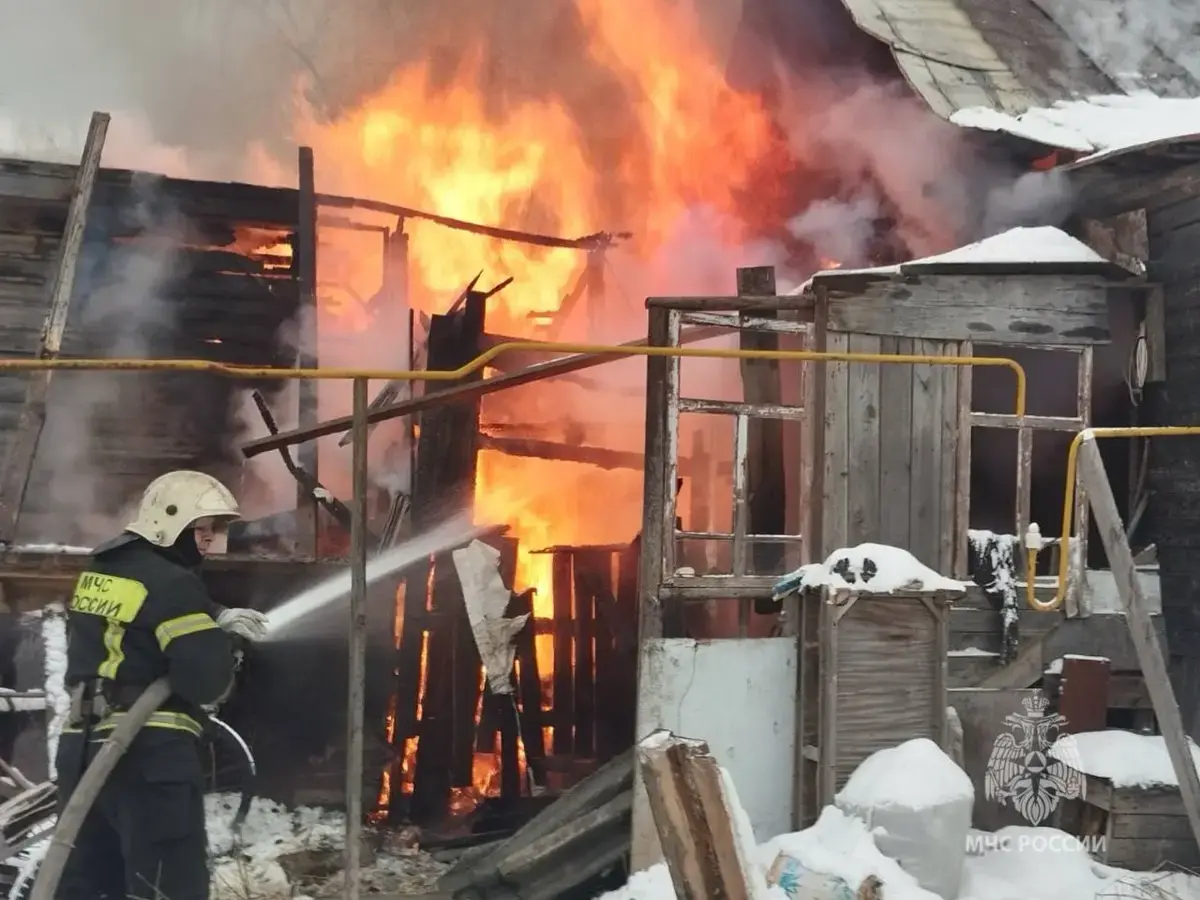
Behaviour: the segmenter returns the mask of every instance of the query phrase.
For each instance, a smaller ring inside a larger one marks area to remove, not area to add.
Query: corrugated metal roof
[[[1167,32],[1176,21],[1185,34],[1200,18],[1200,0],[1171,0],[1170,16],[1139,30],[1137,41],[1125,40],[1115,53],[1108,44],[1121,39],[1100,27],[1109,8],[1105,0],[841,0],[860,28],[890,46],[905,77],[936,113],[947,118],[962,108],[983,107],[1014,115],[1066,99],[1143,90],[1166,96],[1195,95],[1200,86],[1200,53],[1193,64],[1187,55],[1196,44],[1181,37],[1158,40],[1154,35]]]

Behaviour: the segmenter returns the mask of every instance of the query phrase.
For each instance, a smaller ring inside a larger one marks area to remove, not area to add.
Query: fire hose
[[[29,900],[52,900],[60,881],[66,863],[83,822],[112,771],[133,740],[152,715],[170,694],[167,678],[162,678],[149,685],[118,723],[87,768],[60,815],[52,838],[34,883]]]

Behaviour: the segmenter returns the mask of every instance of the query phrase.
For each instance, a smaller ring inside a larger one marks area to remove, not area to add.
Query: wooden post
[[[575,730],[574,753],[578,756],[591,758],[595,753],[596,723],[595,641],[596,635],[596,607],[595,586],[596,578],[603,566],[612,561],[608,553],[595,551],[579,551],[574,554],[574,675]]]
[[[1079,475],[1084,485],[1109,562],[1145,682],[1176,777],[1193,836],[1200,844],[1200,785],[1182,718],[1168,674],[1167,665],[1150,617],[1124,527],[1096,440],[1090,432],[1085,432],[1078,449]]]
[[[294,275],[298,289],[298,315],[299,331],[296,368],[317,368],[318,308],[316,294],[317,272],[316,254],[317,212],[313,150],[309,147],[300,147],[298,153],[299,182],[297,220],[294,253]],[[314,499],[301,484],[298,488],[296,511],[297,537],[297,554],[316,558],[318,554],[318,507]],[[298,429],[311,428],[319,421],[318,404],[319,382],[315,380],[299,380],[298,385]],[[297,463],[315,479],[319,479],[318,448],[314,440],[298,446]]]
[[[82,156],[73,187],[49,301],[49,307],[38,347],[34,355],[41,359],[57,359],[61,351],[73,290],[78,258],[82,248],[90,202],[100,163],[110,117],[108,113],[96,112],[92,115]],[[7,457],[0,488],[0,543],[11,544],[14,539],[37,448],[46,421],[46,407],[52,370],[32,372],[27,384],[26,395]]]
[[[367,416],[367,379],[358,378],[353,381],[353,407],[355,442],[352,451],[353,514],[351,525],[351,573],[349,655],[349,679],[347,720],[345,885],[344,894],[345,900],[358,900],[361,886],[361,855],[365,681],[366,676],[367,600],[366,564],[367,560]]]
[[[747,446],[747,487],[749,511],[749,534],[786,534],[786,483],[783,420],[752,417],[748,423]],[[740,363],[744,403],[782,405],[782,388],[779,362],[744,359]],[[772,296],[776,293],[775,272],[771,267],[737,269],[737,292],[739,296]],[[752,574],[782,574],[785,548],[783,544],[754,544],[750,548]],[[739,333],[740,348],[750,350],[779,350],[779,339],[776,334],[743,327]],[[754,313],[765,318],[778,318],[777,313]]]
[[[430,631],[426,657],[425,700],[423,704],[411,812],[414,821],[431,821],[444,813],[452,784],[470,781],[470,756],[474,746],[475,713],[478,702],[480,663],[456,573],[446,554],[435,563],[428,609],[437,624]],[[422,415],[417,468],[414,483],[413,524],[416,531],[436,525],[449,512],[473,509],[477,457],[479,402],[433,408]],[[455,369],[479,354],[484,326],[484,295],[470,291],[461,309],[453,315],[434,316],[429,334],[427,367],[440,370]],[[427,384],[426,391],[435,391],[449,382]],[[426,584],[415,576],[409,584]],[[401,645],[414,643],[405,636]]]
[[[657,731],[638,744],[638,756],[656,829],[679,900],[760,900],[766,893],[765,878],[752,879],[754,862],[746,857],[751,849],[740,846],[735,826],[733,798],[726,796],[719,768],[706,743],[677,737],[668,731]]]
[[[554,664],[552,697],[553,749],[554,754],[571,754],[574,750],[574,682],[572,672],[573,555],[568,551],[553,552],[552,560],[553,622],[553,654]]]
[[[663,638],[663,611],[658,591],[664,579],[666,543],[671,539],[671,505],[668,501],[668,479],[673,468],[668,461],[670,417],[678,412],[669,408],[670,366],[667,357],[647,357],[645,449],[642,530],[630,551],[637,554],[638,564],[635,593],[637,616],[637,675],[633,696],[635,715],[635,737],[642,733],[643,723],[636,711],[650,646]],[[635,757],[634,798],[632,821],[631,870],[646,870],[660,860],[660,853],[645,798],[638,796],[644,792]],[[672,334],[671,310],[652,306],[648,312],[648,345],[669,346]],[[627,590],[633,573],[623,565],[619,590]]]

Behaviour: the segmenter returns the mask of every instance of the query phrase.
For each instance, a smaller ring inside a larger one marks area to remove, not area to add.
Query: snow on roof
[[[1119,729],[1062,736],[1050,751],[1052,756],[1088,775],[1107,780],[1115,787],[1178,787],[1178,782],[1162,736],[1137,734]],[[1200,748],[1190,741],[1193,763],[1200,767]]]
[[[1106,265],[1108,261],[1083,242],[1055,227],[1040,226],[1036,227],[1017,227],[985,239],[937,255],[921,258],[896,265],[859,269],[828,269],[815,273],[810,280],[792,292],[801,294],[815,279],[851,274],[896,275],[930,266],[972,266],[1003,264],[1018,265]]]
[[[974,802],[974,788],[968,775],[933,741],[922,738],[910,740],[898,746],[877,751],[865,759],[853,772],[835,801],[841,809],[855,808],[862,809],[898,807],[914,810],[928,809],[957,801]]]
[[[863,543],[855,547],[835,551],[824,562],[805,565],[780,579],[774,587],[774,597],[778,599],[800,590],[822,586],[872,593],[891,593],[903,590],[964,592],[965,584],[945,577],[924,565],[907,551],[891,546],[872,543]]]
[[[942,254],[924,258],[901,265],[905,268],[936,264],[1020,263],[1070,264],[1085,263],[1106,263],[1106,259],[1081,241],[1054,227],[1017,227],[985,239]]]
[[[1048,145],[1090,154],[1133,147],[1159,140],[1200,134],[1200,98],[1173,99],[1144,94],[1095,96],[1087,100],[1061,101],[1048,108],[1031,108],[1017,117],[983,107],[961,109],[951,115],[950,120],[961,127],[1003,132]]]

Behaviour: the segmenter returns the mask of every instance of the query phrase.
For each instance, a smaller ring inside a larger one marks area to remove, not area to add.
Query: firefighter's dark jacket
[[[218,702],[229,691],[235,671],[232,639],[214,621],[220,609],[211,599],[191,562],[198,562],[172,548],[160,549],[139,537],[128,533],[97,548],[87,568],[79,577],[68,607],[68,654],[66,680],[68,687],[98,679],[110,704],[118,710],[129,705],[144,688],[158,678],[167,675],[173,694],[149,724],[197,733],[203,717],[200,707]]]

